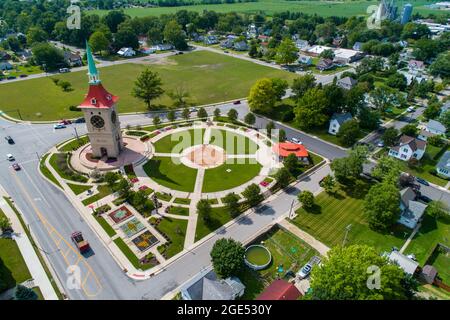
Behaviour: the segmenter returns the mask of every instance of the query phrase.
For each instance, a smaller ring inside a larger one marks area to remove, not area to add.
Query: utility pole
[[[352,225],[350,224],[348,225],[347,225],[345,229],[346,229],[345,237],[344,238],[342,247],[343,246],[344,246],[346,242],[348,234],[351,229]]]
[[[77,129],[74,125],[73,129],[74,127],[74,130],[78,144],[79,144],[79,136],[77,132]]]

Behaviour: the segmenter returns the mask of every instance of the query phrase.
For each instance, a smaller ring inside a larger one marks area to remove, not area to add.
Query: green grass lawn
[[[143,167],[147,175],[156,182],[171,189],[188,192],[192,192],[194,189],[197,172],[197,170],[181,164],[177,164],[173,163],[172,158],[166,157],[154,157],[147,162]]]
[[[308,262],[311,257],[315,255],[319,256],[318,252],[303,241],[291,233],[282,229],[275,227],[254,241],[255,244],[264,241],[264,246],[271,252],[272,258],[272,262],[266,269],[259,271],[254,271],[247,268],[241,273],[240,278],[242,282],[247,286],[244,294],[243,299],[254,299],[262,292],[265,287],[278,278],[278,276],[283,277],[286,271],[291,270],[295,273],[306,263]],[[283,272],[279,273],[277,267],[282,266]]]
[[[296,211],[298,216],[291,222],[323,243],[330,247],[342,245],[345,236],[346,226],[352,225],[350,232],[348,234],[346,245],[355,244],[364,244],[372,246],[379,252],[386,251],[390,251],[393,246],[400,248],[406,240],[409,235],[411,230],[396,225],[390,234],[382,234],[372,230],[368,226],[363,211],[363,207],[364,197],[367,193],[370,185],[366,183],[357,190],[345,189],[341,188],[333,194],[329,195],[324,191],[316,197],[316,206],[310,212],[302,208]]]
[[[92,189],[92,186],[86,185],[82,185],[67,183],[67,184],[72,191],[77,195],[78,195],[90,189]]]
[[[174,219],[165,216],[157,226],[157,230],[161,231],[167,235],[172,242],[166,246],[165,252],[166,258],[170,258],[183,250],[188,220]]]
[[[258,175],[261,170],[262,166],[258,163],[252,164],[229,164],[225,163],[225,164],[215,168],[205,170],[205,174],[203,183],[202,192],[206,193],[220,191],[230,189],[241,185],[247,182],[253,178]],[[228,173],[227,170],[232,170]]]
[[[203,143],[203,139],[205,131],[205,129],[188,129],[190,130],[185,130],[178,133],[171,134],[164,137],[154,143],[155,152],[160,153],[181,153],[185,149],[189,147]]]
[[[173,206],[169,209],[169,213],[172,214],[179,215],[183,215],[188,216],[189,214],[189,208],[185,207]]]
[[[432,254],[437,244],[441,243],[445,245],[450,246],[450,240],[449,242],[450,232],[450,218],[436,220],[432,217],[426,214],[422,222],[422,225],[419,231],[415,236],[407,248],[406,247],[405,253],[410,254],[414,254],[421,265],[423,266],[427,260]]]
[[[211,217],[210,222],[206,223],[201,215],[198,216],[197,224],[196,228],[195,241],[197,241],[201,239],[212,232],[216,230],[231,220],[232,218],[225,207],[217,207],[212,209]]]
[[[258,145],[248,138],[242,135],[227,130],[213,129],[211,131],[211,137],[210,144],[215,145],[224,149],[227,154],[254,154],[258,149]]]
[[[59,154],[60,155],[64,155],[66,161],[70,161],[68,159],[69,155],[64,153],[54,153],[50,158],[49,163],[58,174],[61,178],[72,181],[83,182],[87,182],[88,178],[74,171],[68,166],[66,167],[68,167],[70,171],[64,171],[62,167],[60,165],[58,161]]]
[[[117,239],[113,240],[114,242],[123,253],[125,255],[135,268],[143,270],[145,270],[149,269],[155,265],[151,264],[141,264],[138,258],[122,239],[123,238],[115,238]]]
[[[148,66],[153,71],[158,72],[161,77],[166,93],[182,86],[190,93],[192,102],[200,105],[230,100],[247,96],[250,88],[259,78],[265,77],[291,80],[296,77],[292,73],[256,64],[252,62],[206,51],[200,51],[192,53],[170,57],[163,61],[167,62],[149,65],[129,63],[100,68],[100,76],[105,87],[112,93],[119,96],[121,100],[118,105],[119,112],[138,112],[146,110],[145,104],[131,95],[132,89],[137,76]],[[80,116],[80,112],[70,111],[68,107],[79,105],[87,92],[88,82],[85,70],[52,76],[61,80],[68,81],[72,84],[73,91],[64,92],[48,77],[2,84],[0,88],[0,99],[3,111],[19,109],[24,120],[54,120],[64,118],[72,118]],[[159,99],[154,102],[154,106],[172,106],[172,100],[165,94]],[[11,116],[17,117],[17,111],[10,111]],[[22,94],[30,91],[34,94]]]
[[[42,174],[56,185],[60,188],[63,189],[61,185],[56,178],[47,167],[45,164],[45,162],[49,154],[45,154],[41,159],[39,168]]]
[[[43,72],[40,67],[41,66],[36,66],[14,65],[14,69],[13,70],[9,70],[2,73],[6,76],[13,76],[18,77],[23,74],[29,75],[42,73]],[[1,75],[1,70],[0,73]]]
[[[187,198],[176,198],[175,200],[174,198],[174,203],[178,204],[182,204],[189,205],[191,203],[191,199]]]
[[[86,206],[95,202],[111,194],[111,191],[109,187],[105,185],[102,185],[98,186],[98,193],[90,197],[83,200],[82,203]]]
[[[74,139],[69,142],[61,147],[59,150],[65,152],[69,152],[78,149],[79,147],[84,145],[88,143],[89,141],[89,140],[88,136],[83,136],[78,139]]]
[[[445,252],[444,250],[436,250],[432,257],[427,261],[427,263],[433,265],[438,271],[439,276],[445,284],[450,284],[450,254]]]
[[[116,232],[111,226],[102,216],[98,216],[95,214],[93,214],[93,215],[96,220],[102,227],[108,235],[110,237],[112,237],[116,235],[117,234]]]

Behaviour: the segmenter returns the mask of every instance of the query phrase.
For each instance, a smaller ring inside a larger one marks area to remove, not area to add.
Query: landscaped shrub
[[[57,153],[56,156],[56,160],[55,162],[60,171],[71,180],[79,182],[87,182],[88,179],[82,175],[77,173],[70,168],[68,164],[68,160],[69,154],[65,153]]]
[[[97,215],[99,215],[108,211],[112,209],[111,208],[108,204],[104,204],[106,205],[103,205],[94,210],[94,213]]]
[[[69,105],[69,110],[71,111],[78,112],[82,110],[78,107],[73,105],[72,105],[70,107]]]

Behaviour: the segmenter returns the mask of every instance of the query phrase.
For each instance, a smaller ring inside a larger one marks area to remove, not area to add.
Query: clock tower
[[[79,107],[83,112],[86,123],[88,135],[90,141],[93,157],[100,158],[106,157],[111,158],[117,158],[123,149],[123,141],[121,133],[120,124],[116,110],[116,104],[119,98],[111,94],[102,86],[96,66],[88,43],[86,41],[86,51],[88,66],[89,86],[89,90],[84,100]]]

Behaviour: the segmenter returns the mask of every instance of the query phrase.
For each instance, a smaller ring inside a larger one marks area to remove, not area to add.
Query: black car
[[[16,79],[16,77],[14,76],[8,76],[7,79],[10,80]]]
[[[432,199],[424,195],[419,195],[417,198],[417,199],[422,201],[426,203],[428,203],[432,201]]]
[[[24,78],[29,76],[26,74],[22,74],[18,76],[21,78]]]
[[[5,139],[10,144],[14,144],[15,143],[13,139],[9,136],[6,136]]]
[[[429,186],[429,183],[425,180],[421,178],[416,177],[416,180],[417,182],[426,186]]]
[[[81,117],[82,118],[77,118],[79,119],[74,120],[74,123],[85,123],[85,118]]]

